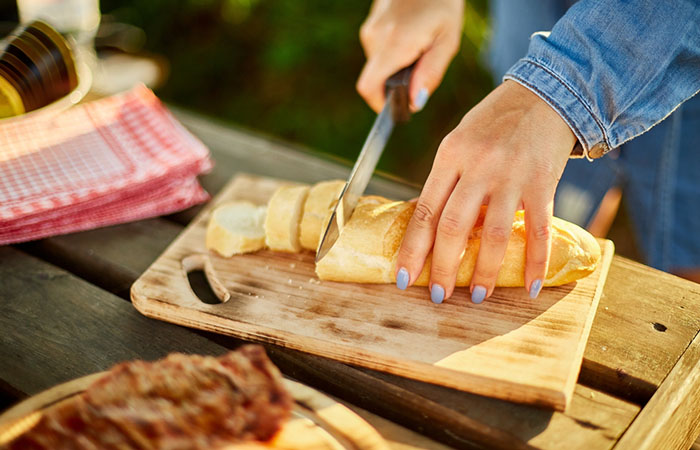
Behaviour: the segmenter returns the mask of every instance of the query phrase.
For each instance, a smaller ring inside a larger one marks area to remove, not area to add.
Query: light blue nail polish
[[[428,100],[429,96],[428,90],[425,88],[421,88],[423,89],[420,89],[416,96],[414,103],[414,105],[417,111],[419,111],[423,109],[426,104]]]
[[[401,267],[397,274],[396,285],[399,289],[404,290],[408,287],[409,281],[409,275],[406,269]]]
[[[482,286],[475,286],[472,292],[471,299],[473,303],[478,304],[482,303],[486,296],[487,292],[486,288]]]
[[[433,284],[431,288],[431,299],[434,303],[439,304],[443,302],[445,295],[445,291],[443,287],[438,284]]]
[[[537,298],[542,288],[542,281],[541,279],[537,279],[532,282],[532,283],[530,287],[529,294],[530,298],[533,299]]]

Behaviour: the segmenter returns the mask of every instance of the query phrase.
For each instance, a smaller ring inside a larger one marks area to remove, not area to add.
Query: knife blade
[[[320,261],[328,252],[337,240],[344,225],[350,218],[361,196],[364,192],[369,182],[394,127],[395,123],[407,121],[410,117],[408,88],[414,64],[399,71],[387,80],[386,87],[386,99],[383,109],[377,117],[367,137],[355,164],[325,228],[317,250],[315,262]]]

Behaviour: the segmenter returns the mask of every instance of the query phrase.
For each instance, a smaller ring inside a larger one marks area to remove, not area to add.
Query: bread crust
[[[316,266],[316,274],[323,280],[368,283],[395,283],[396,257],[407,226],[415,208],[415,203],[397,202],[375,196],[363,197],[335,244],[328,253]],[[588,275],[594,271],[600,258],[600,245],[590,234],[576,225],[553,217],[552,230],[552,247],[547,275],[543,284],[548,287],[565,284]],[[503,264],[496,279],[496,286],[507,287],[524,286],[526,236],[523,211],[517,211]],[[470,236],[458,270],[456,286],[466,286],[470,284],[479,249],[482,225],[486,208],[484,207]],[[431,256],[429,254],[421,274],[414,284],[425,287],[429,281]]]

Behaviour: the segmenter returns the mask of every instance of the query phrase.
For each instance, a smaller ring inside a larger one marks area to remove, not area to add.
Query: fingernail
[[[482,303],[486,296],[487,292],[486,288],[482,286],[475,286],[472,292],[471,299],[473,303],[478,304]]]
[[[443,302],[445,295],[445,291],[443,287],[438,284],[433,284],[431,288],[431,299],[434,303],[439,304]]]
[[[536,299],[539,294],[542,288],[542,280],[540,279],[535,279],[531,284],[529,292],[529,295],[531,299]]]
[[[401,267],[397,274],[397,276],[396,285],[399,289],[404,290],[408,287],[409,279],[409,275],[406,269]]]
[[[428,90],[425,88],[421,88],[416,96],[415,100],[414,101],[414,106],[417,112],[423,109],[426,104],[428,100],[429,96]]]

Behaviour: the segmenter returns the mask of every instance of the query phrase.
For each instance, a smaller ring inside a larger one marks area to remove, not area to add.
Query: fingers
[[[412,42],[404,41],[400,43],[390,39],[382,47],[379,51],[373,53],[368,59],[361,73],[356,85],[357,90],[373,110],[380,113],[385,101],[385,82],[392,75],[401,69],[411,64],[419,57],[422,52],[423,48]]]
[[[526,205],[525,210],[525,222],[527,238],[526,245],[526,255],[525,286],[528,291],[531,298],[536,298],[539,294],[546,276],[548,266],[551,244],[551,228],[553,209],[553,199],[538,202],[534,201]]]
[[[520,199],[517,196],[506,194],[502,196],[495,195],[491,197],[482,228],[479,252],[471,285],[471,298],[474,303],[479,303],[492,294],[510,236],[516,208]]]
[[[433,246],[437,225],[443,209],[457,181],[457,175],[456,171],[441,166],[437,160],[426,182],[419,198],[414,212],[410,220],[397,256],[396,272],[397,286],[401,289],[405,289],[412,284],[419,276],[423,268],[426,258]]]
[[[444,34],[438,36],[433,43],[423,54],[418,61],[414,70],[411,81],[410,89],[411,107],[414,112],[419,111],[424,107],[429,97],[438,87],[452,59],[456,53],[459,47],[459,35],[456,36]]]
[[[475,191],[473,187],[466,178],[461,178],[458,182],[447,203],[440,217],[437,227],[437,232],[434,245],[430,279],[430,290],[432,302],[439,303],[451,296],[453,292],[458,268],[471,230],[478,216],[483,195]]]

